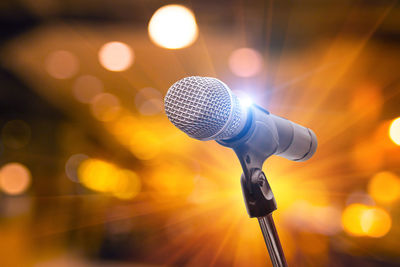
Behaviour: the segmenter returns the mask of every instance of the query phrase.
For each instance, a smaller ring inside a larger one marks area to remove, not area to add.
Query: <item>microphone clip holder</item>
[[[250,217],[263,217],[269,215],[277,208],[274,196],[265,175],[262,170],[262,166],[266,159],[277,151],[279,143],[278,133],[276,128],[270,117],[264,115],[270,112],[258,106],[254,105],[248,109],[247,117],[247,122],[243,130],[234,139],[224,140],[218,140],[217,142],[224,146],[232,148],[235,152],[241,164],[243,171],[241,178],[241,184],[247,210]]]
[[[256,217],[264,217],[270,214],[277,209],[276,202],[273,193],[264,173],[259,169],[254,169],[249,172],[251,173],[249,177],[245,177],[244,172],[241,176],[241,183],[243,195],[246,207],[248,213],[251,218]]]
[[[255,106],[254,108],[250,108],[248,114],[248,122],[243,131],[236,138],[229,140],[218,140],[217,142],[234,150],[241,164],[243,171],[241,178],[241,183],[243,195],[247,211],[251,218],[257,217],[272,263],[274,267],[288,267],[275,226],[273,219],[272,214],[277,208],[276,202],[271,188],[262,169],[262,166],[266,159],[277,151],[278,147],[278,136],[276,127],[269,121],[270,117],[262,114],[263,113],[269,114],[269,112],[259,107]],[[254,133],[256,131],[262,131],[262,135]],[[252,140],[255,136],[258,140]]]

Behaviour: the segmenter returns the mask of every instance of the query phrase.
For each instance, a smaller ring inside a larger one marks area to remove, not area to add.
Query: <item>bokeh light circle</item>
[[[73,94],[74,96],[79,102],[84,103],[90,103],[96,95],[100,94],[103,90],[103,85],[101,81],[97,77],[90,75],[82,75],[76,79],[74,84],[73,87]]]
[[[78,168],[83,161],[89,158],[87,155],[83,154],[74,154],[68,159],[65,165],[65,170],[67,177],[71,180],[75,182],[80,182],[78,176]]]
[[[156,133],[148,130],[139,130],[132,133],[130,140],[130,145],[129,143],[130,150],[136,157],[142,160],[150,160],[157,156],[160,152],[162,142]]]
[[[368,187],[368,192],[373,198],[375,200],[380,203],[389,204],[397,200],[400,196],[400,178],[395,174],[391,172],[385,171],[384,172],[380,172],[373,176],[369,182]]]
[[[141,182],[138,175],[134,172],[130,170],[123,169],[118,171],[118,180],[117,182],[112,189],[112,194],[116,197],[122,199],[131,199],[135,197],[140,191],[141,187]]]
[[[71,77],[75,75],[78,71],[79,67],[79,63],[77,57],[69,51],[62,50],[58,50],[53,52],[48,55],[45,61],[45,67],[48,73],[53,77],[57,79],[66,79]]]
[[[78,175],[79,179],[86,187],[95,191],[104,192],[109,192],[114,185],[115,180],[109,178],[113,177],[114,178],[117,171],[116,167],[112,164],[102,160],[96,159],[87,159],[82,162],[78,168]]]
[[[185,7],[180,5],[166,5],[157,10],[153,15],[149,23],[148,30],[151,40],[156,44],[164,48],[171,49],[178,49],[186,47],[192,44],[198,38],[198,30],[195,17],[192,11]]]
[[[361,224],[361,219],[365,211],[366,212],[369,208],[369,207],[365,205],[357,203],[355,203],[346,207],[342,214],[342,225],[344,230],[348,233],[355,236],[361,236],[365,234],[364,230]]]
[[[134,55],[133,51],[129,46],[124,43],[120,42],[110,42],[103,45],[100,50],[98,55],[100,63],[106,69],[112,71],[123,71],[129,68],[132,64],[134,60]]]
[[[109,193],[118,198],[123,199],[130,199],[136,196],[140,192],[141,186],[141,182],[138,175],[134,172],[130,170],[120,168],[112,163],[103,160],[90,158],[81,162],[78,168],[78,176],[83,185],[92,190],[104,193]]]
[[[389,130],[389,134],[390,138],[396,145],[400,145],[400,117],[399,117],[395,119],[394,119],[390,125]]]
[[[31,175],[29,169],[23,165],[19,163],[13,162],[14,163],[9,163],[3,166],[0,171],[0,186],[1,190],[7,194],[12,195],[18,195],[26,191],[26,190],[30,184],[31,180]]]
[[[117,97],[111,94],[107,93],[101,93],[94,98],[91,103],[91,110],[94,117],[99,120],[104,122],[111,121],[117,117],[120,112],[121,108],[119,100]]]
[[[230,55],[229,60],[229,66],[232,72],[236,75],[240,77],[249,77],[254,76],[261,72],[263,65],[263,59],[260,53],[254,49],[248,48],[241,48],[236,50]]]
[[[149,116],[150,115],[155,115],[160,113],[163,109],[163,105],[162,94],[157,90],[153,88],[147,87],[138,91],[138,92],[135,97],[135,103],[136,107],[141,114]]]
[[[371,208],[364,212],[361,217],[361,227],[365,234],[370,237],[374,237],[376,238],[381,237],[387,234],[391,228],[392,222],[390,215],[384,210],[380,208]]]

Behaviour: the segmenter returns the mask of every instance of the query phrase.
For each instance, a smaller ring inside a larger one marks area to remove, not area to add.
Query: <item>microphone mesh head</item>
[[[240,130],[242,112],[237,97],[231,93],[228,87],[218,79],[206,77],[192,76],[180,80],[172,85],[169,89],[165,97],[165,110],[169,119],[174,125],[187,134],[192,137],[201,140],[210,140],[227,139]]]

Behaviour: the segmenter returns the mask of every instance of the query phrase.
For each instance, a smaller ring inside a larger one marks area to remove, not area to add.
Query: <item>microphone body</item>
[[[171,86],[165,98],[165,111],[170,121],[177,127],[193,138],[200,140],[215,140],[220,144],[234,149],[245,142],[252,153],[259,153],[260,163],[273,154],[295,161],[304,161],[308,159],[315,153],[317,146],[317,138],[312,130],[270,113],[266,110],[256,105],[245,107],[240,101],[224,83],[214,78],[194,76],[182,79]]]

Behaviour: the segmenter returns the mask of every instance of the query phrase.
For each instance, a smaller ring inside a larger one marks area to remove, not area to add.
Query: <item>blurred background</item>
[[[278,208],[274,215],[284,250],[290,266],[400,266],[400,75],[400,5],[395,1],[357,0],[249,1],[239,0],[203,1],[115,0],[1,0],[0,8],[0,266],[7,266],[271,266],[257,220],[248,218],[240,189],[241,168],[233,152],[213,142],[201,142],[188,137],[169,122],[163,110],[163,97],[171,84],[186,76],[195,75],[217,77],[229,85],[240,97],[252,100],[270,111],[314,130],[320,145],[314,157],[303,164],[276,157],[270,158],[263,166],[277,200]]]

